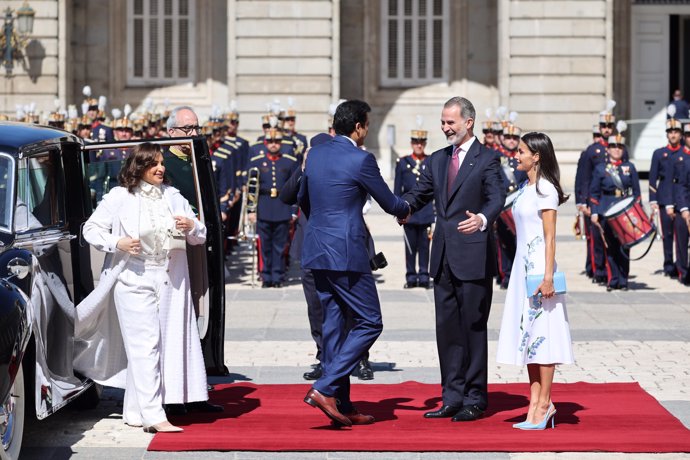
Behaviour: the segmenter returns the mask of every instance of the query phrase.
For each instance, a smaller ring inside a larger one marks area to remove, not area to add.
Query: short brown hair
[[[127,189],[132,194],[137,186],[138,186],[146,170],[157,164],[156,158],[159,154],[162,155],[162,150],[160,146],[149,142],[145,142],[134,147],[129,155],[126,159],[118,175],[119,184]],[[163,182],[167,184],[167,177]]]

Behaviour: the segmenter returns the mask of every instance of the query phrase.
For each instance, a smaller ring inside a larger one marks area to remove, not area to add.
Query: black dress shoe
[[[164,404],[163,407],[165,412],[167,416],[174,415],[185,415],[187,414],[187,410],[184,404]]]
[[[223,407],[219,405],[212,404],[207,401],[198,401],[196,402],[191,402],[186,404],[187,410],[191,412],[219,413],[224,411]]]
[[[460,410],[460,408],[453,406],[443,405],[441,408],[435,411],[426,412],[424,415],[424,418],[449,418],[455,416]]]
[[[462,407],[462,408],[452,419],[453,422],[464,421],[473,421],[478,419],[482,417],[485,411],[476,405],[467,405]]]
[[[419,282],[418,286],[425,289],[430,289],[431,287],[431,285],[429,281],[424,281],[426,282]]]
[[[408,289],[418,287],[418,282],[414,281],[410,282],[406,282],[403,287],[404,289]]]
[[[317,380],[321,377],[323,372],[322,369],[321,363],[319,363],[314,366],[312,370],[303,374],[303,378],[306,380]]]
[[[272,284],[272,287],[275,288],[281,288],[283,286],[281,282],[276,282]]]
[[[262,288],[269,288],[273,287],[273,283],[271,282],[263,282],[262,284]]]
[[[358,365],[358,378],[361,380],[374,380],[374,373],[367,359],[362,359]]]

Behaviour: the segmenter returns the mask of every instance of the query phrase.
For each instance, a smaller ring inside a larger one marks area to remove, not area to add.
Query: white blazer
[[[107,253],[98,286],[76,307],[75,324],[75,351],[74,368],[93,380],[105,385],[125,388],[127,360],[113,297],[113,289],[118,278],[128,263],[129,254],[116,248],[118,241],[124,237],[139,238],[140,197],[127,191],[125,187],[114,187],[104,198],[83,227],[83,238],[97,249]],[[167,292],[161,292],[161,298],[170,298],[172,303],[182,303],[185,307],[179,310],[181,315],[187,312],[187,318],[171,318],[169,322],[175,327],[178,322],[188,323],[189,312],[193,310],[188,280],[189,274],[185,250],[173,250],[169,252],[168,267],[171,282],[166,285]],[[202,245],[206,239],[206,227],[196,217],[187,201],[176,188],[163,185],[163,197],[173,216],[181,215],[194,220],[194,228],[186,234],[187,244]],[[198,362],[203,372],[203,363],[196,326],[194,321],[187,343],[164,344],[167,356],[175,356],[176,360]],[[165,403],[174,403],[177,398],[174,390],[165,386],[169,395]],[[204,395],[206,389],[204,372]],[[174,339],[180,334],[173,334]]]

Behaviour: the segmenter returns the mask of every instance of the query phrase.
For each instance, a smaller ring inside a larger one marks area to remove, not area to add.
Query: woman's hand
[[[134,239],[130,237],[123,237],[118,241],[116,246],[118,249],[133,255],[138,255],[141,251],[141,245],[139,239]]]
[[[553,279],[544,278],[542,282],[537,289],[535,295],[540,292],[543,298],[547,299],[553,297],[555,294],[555,290],[554,286]]]
[[[174,216],[175,222],[175,228],[184,232],[187,233],[194,228],[194,223],[192,219],[182,216]]]

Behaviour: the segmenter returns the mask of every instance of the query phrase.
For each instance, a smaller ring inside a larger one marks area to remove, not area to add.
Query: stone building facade
[[[16,105],[34,101],[39,109],[51,110],[55,99],[80,105],[82,86],[91,85],[94,95],[107,95],[110,107],[135,106],[148,96],[159,104],[191,104],[207,117],[215,105],[225,109],[234,99],[241,114],[240,131],[253,138],[260,130],[260,117],[275,98],[285,105],[291,97],[298,112],[298,129],[309,135],[326,130],[328,105],[342,98],[365,98],[373,107],[371,132],[366,145],[378,158],[385,174],[389,174],[396,157],[409,152],[409,131],[416,128],[417,114],[430,134],[429,150],[445,145],[438,123],[442,102],[454,95],[464,95],[476,104],[478,124],[486,118],[485,111],[502,105],[520,113],[517,122],[524,130],[543,130],[551,136],[563,161],[573,161],[589,139],[592,125],[609,98],[617,101],[616,115],[632,120],[629,138],[641,146],[636,156],[644,164],[644,150],[664,140],[658,131],[670,93],[677,87],[690,91],[690,6],[687,1],[659,0],[119,0],[30,0],[36,14],[35,28],[26,50],[24,63],[15,63],[14,76],[0,79],[0,112],[13,114]],[[21,1],[5,1],[12,8],[20,7]]]

